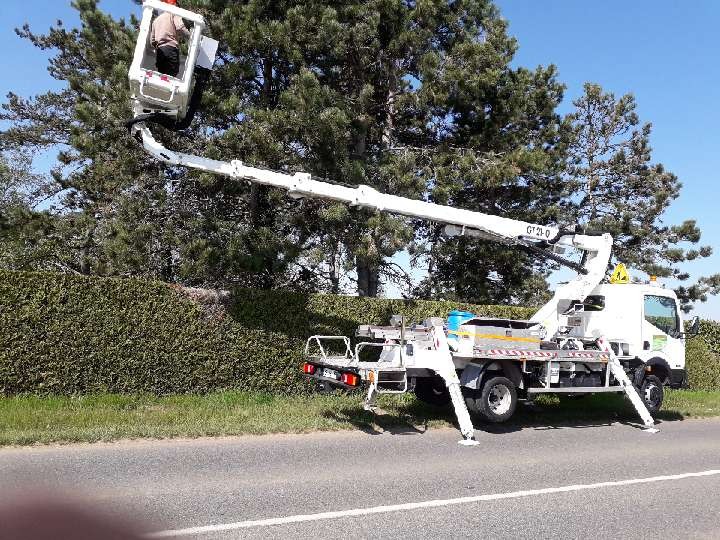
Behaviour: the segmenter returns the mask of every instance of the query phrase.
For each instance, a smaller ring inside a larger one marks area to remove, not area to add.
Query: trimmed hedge
[[[278,393],[305,393],[311,388],[298,373],[306,338],[313,334],[352,335],[359,324],[386,324],[391,314],[404,314],[410,322],[432,316],[445,317],[452,309],[463,309],[487,316],[526,318],[533,312],[527,308],[473,305],[443,301],[406,301],[240,289],[233,291],[227,310],[207,310],[167,284],[133,279],[90,278],[47,273],[23,273],[0,271],[0,393],[7,395],[22,393],[47,394],[81,394],[102,392],[167,394],[174,393],[201,393],[222,389],[232,389]],[[713,350],[720,349],[720,324],[703,322],[703,337],[691,340],[687,351],[691,387],[698,389],[720,389],[720,360]]]
[[[446,302],[411,302],[326,295],[308,295],[282,291],[235,290],[226,311],[208,311],[167,284],[133,279],[111,279],[80,277],[48,273],[21,273],[0,271],[0,393],[79,394],[102,392],[199,393],[222,389],[291,393],[307,392],[311,388],[299,372],[305,340],[312,334],[333,334],[352,335],[359,324],[386,324],[391,314],[404,313],[410,321],[432,316],[445,316],[454,308],[468,309],[484,315],[521,318],[529,316],[530,310],[523,308],[476,306]]]
[[[688,371],[689,387],[695,390],[701,390],[716,391],[720,390],[720,323],[713,321],[702,321],[699,336],[688,340],[686,348],[686,367]]]

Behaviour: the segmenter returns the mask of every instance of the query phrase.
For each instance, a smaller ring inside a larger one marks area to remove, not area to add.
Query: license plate
[[[325,368],[321,370],[321,376],[327,378],[335,379],[339,379],[339,372],[336,371],[331,369]]]

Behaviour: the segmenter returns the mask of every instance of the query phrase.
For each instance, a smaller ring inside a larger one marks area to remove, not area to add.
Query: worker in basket
[[[151,43],[156,52],[156,67],[158,72],[174,77],[178,76],[180,65],[179,36],[188,39],[190,34],[181,17],[172,14],[168,12],[162,12],[154,21],[152,25]],[[164,2],[173,5],[177,5],[177,0],[164,0]]]

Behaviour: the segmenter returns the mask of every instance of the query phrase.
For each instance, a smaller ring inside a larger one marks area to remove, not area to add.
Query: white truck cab
[[[686,383],[685,352],[686,334],[684,330],[680,307],[676,294],[653,281],[641,284],[620,284],[606,283],[598,285],[579,307],[571,314],[565,316],[566,332],[568,337],[580,340],[605,336],[618,358],[628,371],[637,371],[641,381],[642,371],[655,375],[663,385],[678,388]]]

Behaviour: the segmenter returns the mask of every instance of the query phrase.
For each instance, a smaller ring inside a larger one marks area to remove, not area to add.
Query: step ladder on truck
[[[414,392],[419,399],[435,404],[453,404],[465,445],[475,443],[470,411],[494,423],[509,419],[519,401],[543,393],[573,396],[602,392],[625,393],[648,431],[654,431],[653,414],[661,407],[664,386],[679,387],[685,383],[685,337],[698,331],[697,317],[687,331],[683,328],[678,301],[673,291],[654,283],[629,283],[623,266],[607,280],[613,240],[609,234],[588,234],[579,227],[548,226],[381,193],[367,185],[351,186],[316,179],[304,172],[286,173],[249,166],[238,160],[220,161],[167,149],[154,138],[149,126],[156,124],[175,130],[187,125],[199,103],[199,94],[213,64],[218,42],[203,35],[206,25],[202,16],[156,0],[145,0],[138,41],[129,75],[134,117],[127,124],[147,152],[159,161],[284,189],[292,198],[310,197],[344,202],[350,205],[444,224],[445,235],[477,237],[525,250],[576,271],[576,278],[558,286],[552,298],[527,321],[483,317],[453,311],[447,319],[435,318],[408,323],[395,315],[388,326],[360,325],[355,337],[360,340],[353,348],[347,336],[313,336],[308,339],[302,368],[305,375],[326,385],[343,388],[367,387],[365,407],[373,410],[378,394]],[[188,53],[177,79],[156,73],[152,48],[148,46],[151,21],[159,12],[172,12],[192,27]],[[580,263],[565,255],[566,249],[581,253]]]

